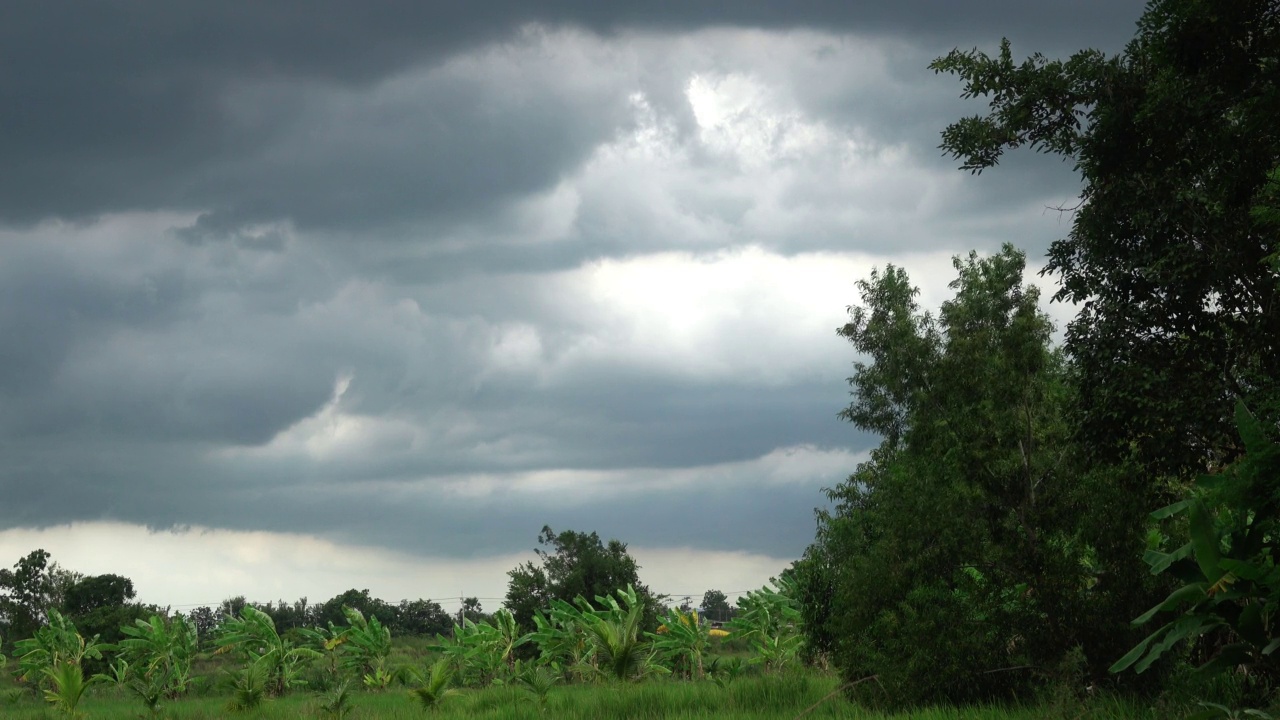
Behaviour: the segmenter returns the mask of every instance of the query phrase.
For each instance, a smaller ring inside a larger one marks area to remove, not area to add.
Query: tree
[[[289,630],[309,627],[315,624],[319,608],[309,605],[307,598],[303,597],[293,603],[288,602],[282,599],[274,604],[254,605],[259,609],[270,616],[277,629],[281,632],[285,632]]]
[[[464,619],[479,623],[487,618],[483,610],[482,604],[478,598],[474,597],[468,597],[463,600],[461,611]]]
[[[397,608],[380,599],[372,597],[368,589],[357,590],[352,588],[328,600],[320,606],[316,615],[315,623],[321,625],[329,624],[342,625],[348,620],[345,608],[355,609],[365,617],[375,617],[389,625],[395,625],[397,621]]]
[[[396,623],[393,629],[399,635],[428,636],[449,632],[453,624],[453,619],[437,602],[420,599],[413,601],[404,600],[400,603],[396,617]]]
[[[196,630],[201,647],[209,645],[212,641],[214,633],[218,626],[220,618],[209,606],[202,606],[191,610],[188,617],[190,622]]]
[[[1082,197],[1068,237],[1052,244],[1046,270],[1061,281],[1055,298],[1079,304],[1080,312],[1068,327],[1066,342],[1076,374],[1083,441],[1105,460],[1134,457],[1147,473],[1133,487],[1155,506],[1160,474],[1185,478],[1232,461],[1242,451],[1231,420],[1236,397],[1270,422],[1280,418],[1280,242],[1271,208],[1280,158],[1280,133],[1274,132],[1280,112],[1280,10],[1274,0],[1155,0],[1147,6],[1135,37],[1118,57],[1087,49],[1062,62],[1036,55],[1017,66],[1006,40],[997,56],[955,50],[931,67],[960,76],[966,97],[990,97],[991,114],[963,119],[944,130],[942,147],[975,173],[996,165],[1005,149],[1025,145],[1071,159],[1083,178]]]
[[[829,492],[834,508],[819,515],[819,535],[789,580],[798,594],[810,653],[828,653],[851,681],[877,673],[892,703],[967,701],[1019,693],[1029,687],[1033,670],[1055,667],[1076,644],[1091,652],[1113,635],[1124,636],[1130,613],[1099,614],[1092,608],[1109,606],[1094,570],[1094,528],[1107,524],[1109,499],[1076,470],[1070,429],[1064,418],[1071,392],[1062,356],[1050,348],[1051,324],[1038,307],[1038,290],[1023,283],[1024,255],[1007,244],[998,255],[955,259],[954,298],[943,304],[937,317],[921,312],[906,272],[893,266],[858,283],[863,305],[850,308],[850,322],[838,330],[863,357],[850,380],[852,403],[840,414],[864,430],[881,433],[882,443],[846,482]]]
[[[42,549],[37,549],[18,561],[12,570],[0,568],[0,617],[3,621],[5,629],[4,636],[12,642],[30,637],[46,622],[48,611],[56,605],[56,587],[55,574],[56,564],[49,565],[50,554]]]
[[[630,586],[634,587],[646,609],[643,614],[644,627],[654,629],[659,608],[657,600],[638,579],[639,566],[628,553],[626,544],[613,538],[605,545],[596,532],[588,533],[564,531],[557,534],[548,526],[543,526],[538,542],[549,550],[535,549],[541,563],[528,562],[510,571],[506,607],[511,610],[520,628],[526,632],[534,630],[534,613],[549,607],[552,600],[571,602],[579,595],[585,598],[608,597]]]
[[[701,602],[701,607],[703,615],[706,619],[719,622],[726,622],[732,619],[732,609],[725,594],[718,590],[712,589],[705,592]]]
[[[242,595],[225,599],[219,604],[218,613],[219,618],[224,619],[229,617],[233,618],[239,616],[244,607],[248,605],[247,599]]]
[[[62,600],[62,612],[86,635],[98,635],[104,643],[118,643],[122,638],[121,627],[130,625],[147,614],[141,606],[130,602],[136,595],[132,581],[128,578],[113,574],[83,577],[67,589]]]
[[[132,581],[128,578],[112,574],[87,577],[74,584],[66,593],[62,604],[64,613],[72,617],[86,615],[99,608],[123,605],[134,598],[136,594]]]

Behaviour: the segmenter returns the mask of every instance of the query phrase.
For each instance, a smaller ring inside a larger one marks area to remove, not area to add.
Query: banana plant
[[[391,651],[391,631],[372,615],[367,618],[358,609],[343,605],[342,611],[348,622],[347,627],[330,626],[323,643],[324,649],[339,652],[338,661],[344,670],[357,676],[375,675],[381,672],[385,673],[385,663]]]
[[[643,638],[641,632],[644,604],[638,597],[634,587],[629,586],[626,590],[617,591],[617,598],[610,596],[597,596],[596,601],[605,607],[601,610],[587,610],[590,606],[580,597],[576,599],[584,608],[581,618],[588,637],[593,646],[600,672],[611,679],[621,681],[638,679],[655,671],[652,648]]]
[[[328,675],[332,683],[343,684],[348,678],[342,678],[343,658],[343,646],[347,639],[343,628],[329,622],[327,628],[300,628],[299,632],[313,646],[323,663],[323,669]]]
[[[769,584],[759,590],[750,592],[739,600],[740,611],[729,624],[734,635],[746,638],[756,653],[754,661],[763,665],[766,670],[778,670],[794,661],[798,656],[803,643],[801,629],[802,617],[794,581],[785,577],[772,579]]]
[[[437,635],[438,644],[430,648],[444,654],[454,672],[460,674],[466,684],[484,686],[502,681],[503,675],[509,675],[513,666],[515,649],[529,640],[528,636],[522,636],[511,612],[501,608],[491,620],[477,623],[465,618],[461,625],[455,625],[452,639]]]
[[[385,661],[380,659],[368,673],[364,673],[362,677],[363,684],[368,690],[377,691],[383,691],[390,687],[391,683],[398,677],[396,672],[385,667]]]
[[[281,695],[294,686],[305,684],[300,677],[301,670],[314,659],[321,657],[321,653],[311,648],[296,646],[278,633],[270,616],[251,606],[244,606],[239,617],[228,617],[221,626],[221,633],[217,640],[218,653],[237,652],[244,656],[253,667],[261,667],[264,674],[266,691],[272,695]]]
[[[539,661],[554,668],[563,668],[570,678],[581,681],[593,676],[596,669],[594,665],[594,648],[589,639],[582,617],[584,611],[562,600],[553,600],[546,615],[540,610],[534,614],[535,631],[528,635],[528,641],[533,643],[539,648]]]
[[[56,610],[49,610],[49,623],[37,630],[33,637],[15,643],[14,652],[18,659],[20,681],[34,684],[46,689],[53,680],[46,671],[65,664],[70,664],[79,669],[83,659],[101,659],[103,650],[110,647],[98,642],[98,634],[87,640],[78,633],[75,625]]]
[[[1241,402],[1236,405],[1236,422],[1247,453],[1220,474],[1202,476],[1196,481],[1200,494],[1151,513],[1156,521],[1184,514],[1188,520],[1190,540],[1172,552],[1149,551],[1144,557],[1153,574],[1170,573],[1184,583],[1165,600],[1133,621],[1134,626],[1146,624],[1162,613],[1181,609],[1180,613],[1143,640],[1110,668],[1113,673],[1130,668],[1141,674],[1176,644],[1217,631],[1227,631],[1230,642],[1200,668],[1208,674],[1240,666],[1275,669],[1280,640],[1280,530],[1280,445],[1269,439],[1262,424]]]
[[[198,635],[194,625],[181,616],[169,619],[157,614],[146,620],[138,619],[131,625],[121,626],[120,631],[125,637],[116,646],[126,671],[124,685],[148,703],[149,697],[157,693],[172,699],[186,692],[191,678],[191,666],[198,648]]]
[[[670,608],[665,616],[660,619],[662,623],[657,633],[645,633],[651,640],[660,657],[666,660],[672,670],[688,677],[700,679],[704,676],[703,657],[710,644],[710,628],[708,624],[701,621],[696,611],[683,612],[678,608]]]

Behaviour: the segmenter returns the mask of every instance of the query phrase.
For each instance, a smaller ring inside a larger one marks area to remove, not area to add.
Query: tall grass
[[[496,687],[483,690],[465,690],[443,700],[437,708],[425,712],[405,689],[379,693],[357,692],[352,694],[353,717],[394,720],[422,718],[500,720],[610,720],[614,719],[729,720],[791,720],[839,687],[837,678],[810,672],[775,676],[745,677],[724,688],[711,683],[658,680],[637,683],[559,686],[549,689],[544,710],[529,692],[517,687]],[[816,718],[848,718],[854,720],[1054,720],[1069,717],[1073,720],[1158,720],[1153,711],[1102,699],[1073,709],[1065,716],[1060,709],[1043,706],[1012,707],[928,708],[904,713],[886,714],[853,706],[837,693],[804,716],[805,720]],[[298,692],[267,702],[241,717],[269,720],[291,720],[320,717],[325,696],[315,693]],[[164,713],[175,720],[219,720],[237,717],[227,711],[227,695],[191,697],[166,704]],[[135,720],[139,714],[139,704],[101,689],[86,697],[80,708],[90,720]],[[14,720],[40,720],[53,717],[48,705],[31,696],[0,708],[0,716]]]

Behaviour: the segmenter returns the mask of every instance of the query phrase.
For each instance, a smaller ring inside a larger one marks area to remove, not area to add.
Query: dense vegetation
[[[876,674],[894,705],[1025,697],[1061,683],[1155,693],[1192,665],[1249,689],[1247,702],[1271,706],[1277,671],[1277,515],[1280,487],[1275,441],[1280,417],[1280,5],[1272,1],[1157,0],[1149,5],[1134,39],[1118,57],[1087,50],[1060,62],[1037,55],[1016,65],[1007,40],[996,55],[958,50],[934,62],[934,70],[959,75],[966,96],[990,99],[990,114],[963,119],[944,131],[942,148],[974,173],[995,167],[1005,150],[1025,145],[1072,160],[1084,183],[1069,236],[1052,244],[1045,273],[1060,281],[1055,299],[1078,306],[1059,350],[1032,287],[1023,284],[1024,256],[1009,245],[992,257],[957,259],[954,297],[934,316],[919,309],[906,271],[891,266],[858,284],[862,298],[841,330],[862,358],[850,380],[853,399],[841,417],[882,437],[882,443],[845,483],[828,491],[834,508],[820,514],[817,540],[797,567],[812,654],[829,657],[849,679]]]
[[[816,540],[791,569],[732,608],[723,593],[708,590],[700,609],[669,606],[645,587],[625,544],[590,533],[542,529],[537,561],[512,569],[505,607],[487,616],[473,598],[455,620],[429,599],[390,605],[354,589],[323,603],[248,604],[241,597],[182,615],[140,605],[127,577],[77,575],[36,550],[0,575],[0,624],[17,684],[9,698],[30,710],[37,696],[68,717],[81,712],[84,697],[113,714],[122,697],[154,714],[171,705],[176,716],[209,717],[230,709],[342,717],[355,700],[391,717],[412,706],[493,717],[726,716],[793,717],[805,714],[867,717],[913,709],[918,717],[1039,717],[1272,716],[1280,670],[1280,119],[1280,4],[1273,0],[1154,0],[1131,43],[1117,57],[1086,50],[1060,62],[1037,55],[1017,65],[1007,41],[996,55],[955,50],[932,67],[960,78],[965,96],[990,100],[990,113],[963,119],[944,130],[942,148],[974,173],[992,169],[1005,151],[1025,145],[1072,160],[1083,184],[1069,235],[1050,246],[1045,273],[1059,282],[1055,298],[1078,307],[1060,347],[1017,247],[955,258],[954,295],[935,312],[921,307],[907,270],[891,265],[861,280],[843,335],[857,354],[843,418],[882,440],[846,481],[828,490],[829,509],[818,512]],[[222,687],[213,710],[199,699]],[[417,636],[408,654],[392,640]],[[729,620],[719,633],[704,616]],[[830,701],[843,692],[858,706]]]

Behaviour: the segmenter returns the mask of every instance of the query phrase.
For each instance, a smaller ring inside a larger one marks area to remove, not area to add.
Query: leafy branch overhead
[[[1240,450],[1230,419],[1235,396],[1269,418],[1280,412],[1280,237],[1276,217],[1280,146],[1275,119],[1280,116],[1280,15],[1273,0],[1242,0],[1226,3],[1197,0],[1154,0],[1143,15],[1135,38],[1115,57],[1087,49],[1062,62],[1036,55],[1015,65],[1007,40],[994,57],[976,50],[952,52],[931,67],[960,77],[964,96],[989,101],[989,114],[962,119],[942,132],[942,148],[974,173],[996,165],[1004,151],[1025,145],[1072,160],[1081,176],[1081,205],[1072,216],[1070,235],[1051,244],[1046,272],[1061,283],[1055,299],[1078,304],[1079,312],[1067,329],[1066,344],[1079,380],[1082,438],[1100,458],[1114,461],[1134,453],[1149,473],[1196,473],[1209,463],[1229,462]]]

